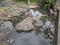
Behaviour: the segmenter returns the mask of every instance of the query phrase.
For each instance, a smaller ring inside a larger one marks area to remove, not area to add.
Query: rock
[[[29,9],[27,12],[27,14],[33,17],[33,19],[37,20],[42,18],[43,17],[47,15],[43,15],[41,12],[37,11],[32,10],[34,9]]]
[[[2,45],[10,45],[6,42],[2,42]]]
[[[48,28],[49,28],[50,24],[51,26],[51,21],[46,20],[45,27]]]
[[[10,19],[7,12],[8,8],[6,7],[0,7],[0,20],[6,20]]]
[[[41,18],[46,16],[47,15],[43,15],[41,12],[40,14],[32,18],[36,20],[42,19]]]
[[[34,18],[36,16],[41,12],[37,11],[32,10],[34,9],[29,9],[29,11]]]
[[[22,12],[27,11],[27,9],[19,7],[20,6],[15,5],[11,5],[9,8],[8,15],[12,16],[11,17],[15,16],[19,16],[21,13]]]
[[[12,32],[14,29],[13,25],[10,21],[6,21],[1,25],[1,29],[7,28],[11,30]]]
[[[43,16],[47,16],[45,15],[44,15],[38,11],[33,12],[35,11],[31,9],[27,11],[25,15],[27,16],[26,19],[25,19],[16,25],[16,29],[19,30],[24,30],[25,31],[30,30],[34,28],[34,25],[37,26],[42,26],[43,24],[43,22],[39,19],[43,17]],[[34,24],[32,24],[33,22]],[[35,21],[35,22],[34,23],[34,21]]]
[[[51,8],[50,10],[50,14],[53,14],[54,12]]]
[[[12,32],[10,29],[6,28],[2,29],[0,29],[1,33],[0,31],[0,40],[4,40],[6,37],[8,35]],[[8,33],[8,32],[9,32],[10,33]]]
[[[2,9],[1,7],[0,10],[1,8],[0,13],[0,17],[6,17],[7,13],[3,10]]]
[[[34,25],[31,23],[33,23],[33,19],[30,17],[28,17],[16,25],[16,30],[20,30],[21,32],[21,30],[28,31],[34,28]]]
[[[8,44],[10,40],[7,40]]]
[[[38,26],[42,26],[43,24],[44,23],[40,20],[35,20],[37,21],[33,24],[38,27]]]
[[[6,6],[9,6],[15,3],[11,0],[5,0],[1,2],[3,3],[2,4]]]
[[[13,43],[14,39],[12,39],[11,38],[10,43]]]
[[[9,44],[6,40],[2,40],[2,42],[0,39],[0,45],[9,45]]]
[[[12,18],[10,17],[16,16],[20,16],[21,14],[21,12],[26,12],[28,10],[25,8],[21,8],[20,6],[16,5],[11,5],[8,7],[9,6],[1,7],[0,8],[0,20],[8,20]]]

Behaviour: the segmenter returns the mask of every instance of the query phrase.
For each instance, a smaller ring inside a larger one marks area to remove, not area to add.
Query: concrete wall
[[[55,5],[57,9],[58,7],[59,11],[59,20],[58,31],[58,45],[60,45],[60,4],[60,0],[57,0],[56,5]]]

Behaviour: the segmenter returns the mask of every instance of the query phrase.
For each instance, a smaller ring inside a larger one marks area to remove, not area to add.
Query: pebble
[[[11,38],[10,43],[13,43],[14,39],[12,39]]]

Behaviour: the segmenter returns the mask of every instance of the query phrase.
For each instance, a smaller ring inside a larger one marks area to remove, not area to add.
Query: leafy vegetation
[[[32,2],[36,2],[36,3],[40,1],[41,0],[29,0]]]
[[[53,8],[55,1],[53,0],[41,0],[41,3],[42,7],[49,8]]]

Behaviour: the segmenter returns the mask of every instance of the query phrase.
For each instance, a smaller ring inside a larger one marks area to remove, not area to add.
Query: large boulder
[[[30,17],[28,17],[16,25],[16,29],[21,31],[22,30],[26,31],[30,30],[34,28],[34,25],[31,23],[33,23],[33,19]]]
[[[34,29],[36,28],[34,27],[38,27],[43,25],[43,22],[40,20],[37,21],[30,17],[27,17],[27,18],[18,23],[15,28],[17,29],[15,30],[23,31],[21,30],[26,31],[28,31]]]

